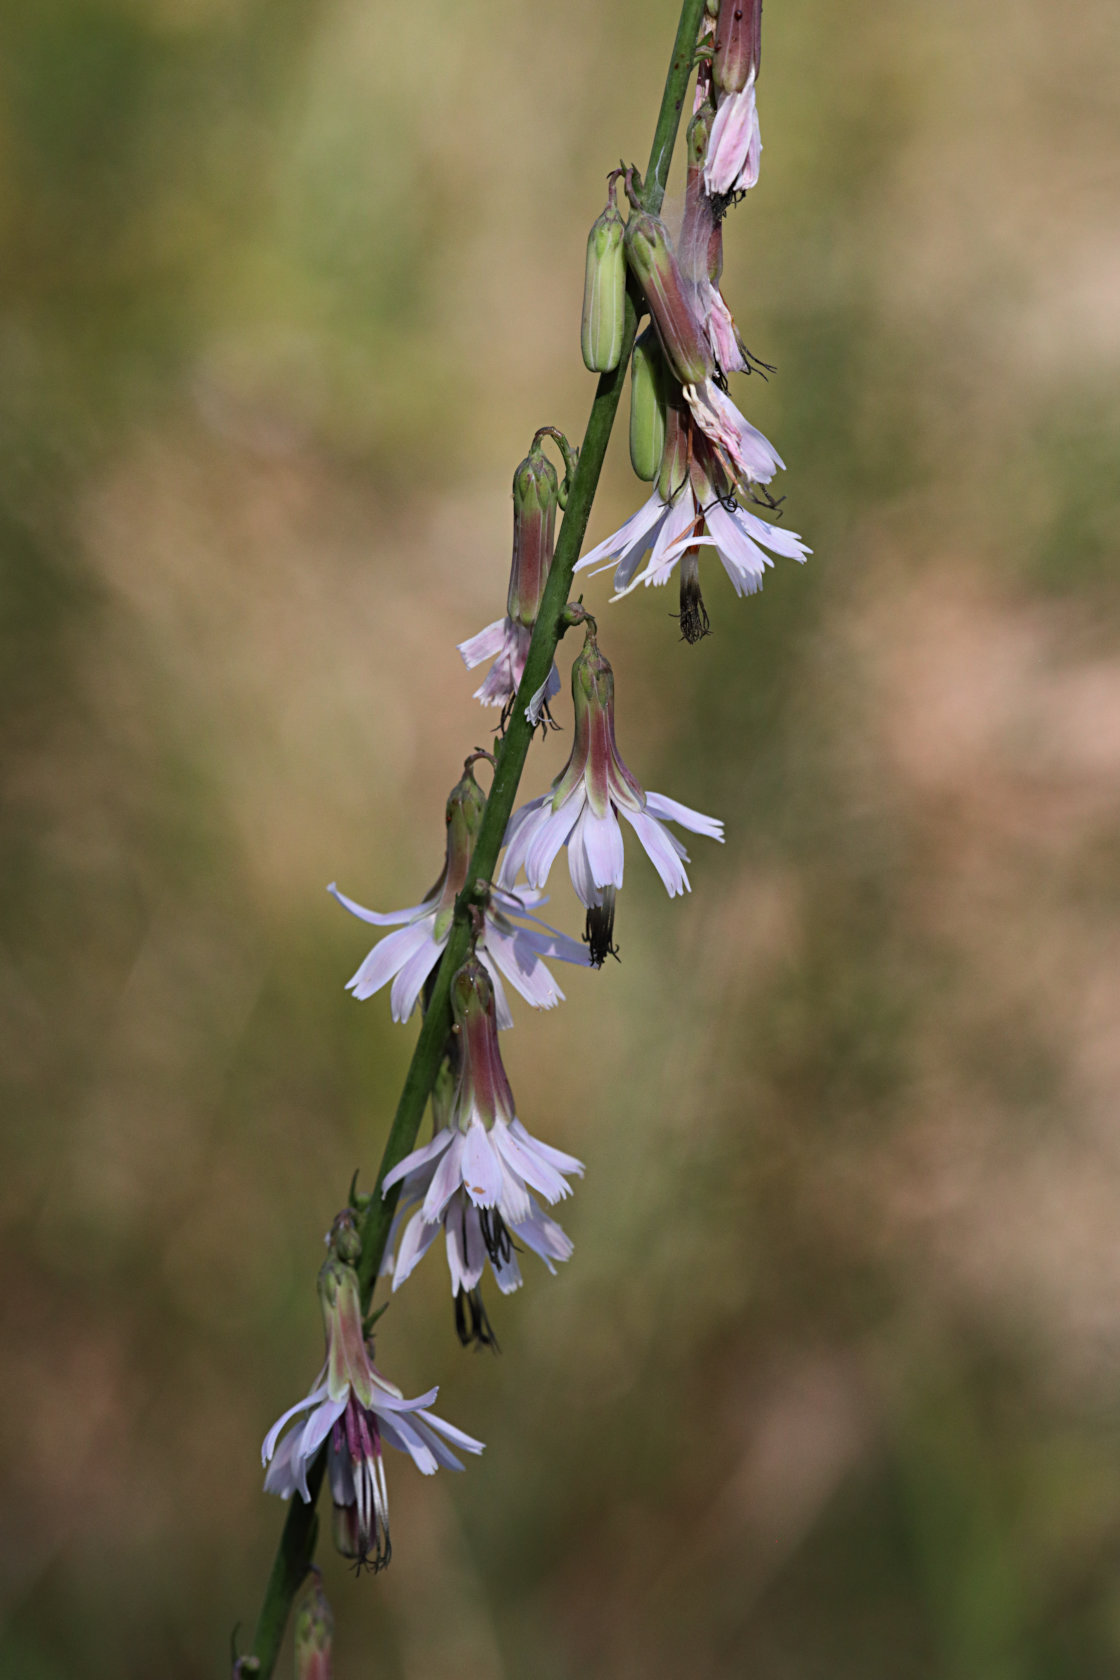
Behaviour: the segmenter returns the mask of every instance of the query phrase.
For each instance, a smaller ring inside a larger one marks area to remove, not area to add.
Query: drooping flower
[[[508,706],[514,699],[523,674],[533,630],[553,556],[555,517],[561,496],[556,471],[541,447],[542,432],[537,432],[527,457],[517,467],[513,481],[514,535],[506,614],[457,647],[468,670],[491,658],[495,663],[474,696],[485,706]],[[547,697],[559,692],[559,675],[554,664],[547,680]]]
[[[510,819],[499,882],[509,888],[523,867],[530,883],[543,886],[559,850],[567,844],[571,883],[587,911],[586,935],[592,964],[598,967],[613,950],[614,894],[623,883],[624,847],[619,814],[633,827],[671,897],[689,890],[686,849],[664,824],[671,822],[722,842],[723,823],[657,793],[644,791],[621,759],[615,739],[613,673],[589,627],[583,649],[573,664],[571,679],[576,723],[570,761],[554,782],[550,792],[523,805]]]
[[[720,343],[728,330],[722,320],[711,326],[712,310],[726,307],[707,281],[703,298],[699,300],[697,287],[684,276],[665,223],[642,208],[628,169],[626,184],[632,207],[624,238],[628,264],[643,292],[668,365],[699,428],[710,438],[736,485],[766,484],[785,463],[763,434],[745,419],[724,389],[712,342]]]
[[[391,1557],[387,1488],[382,1457],[382,1442],[408,1454],[423,1474],[463,1467],[447,1442],[466,1452],[481,1453],[484,1445],[427,1410],[439,1389],[409,1400],[376,1369],[363,1329],[358,1278],[353,1266],[359,1247],[352,1215],[343,1214],[336,1222],[327,1259],[321,1269],[318,1286],[326,1341],[326,1361],[308,1396],[281,1415],[264,1440],[261,1461],[268,1466],[264,1489],[286,1499],[297,1493],[311,1503],[308,1473],[325,1443],[334,1514],[335,1544],[360,1567],[383,1568]]]
[[[419,905],[384,913],[368,910],[345,895],[332,883],[328,890],[352,914],[368,923],[397,929],[374,946],[346,985],[358,999],[367,999],[392,979],[391,1006],[394,1021],[407,1021],[450,935],[456,897],[466,883],[470,857],[485,805],[484,796],[473,776],[473,754],[465,763],[463,777],[449,795],[446,811],[447,837],[445,867],[434,887]],[[579,942],[547,926],[531,913],[544,901],[538,892],[495,889],[490,894],[477,944],[478,955],[494,981],[500,1025],[513,1025],[501,975],[535,1008],[552,1008],[565,997],[543,960],[545,956],[585,966],[588,958]]]
[[[756,83],[760,61],[761,39],[761,0],[722,0],[715,32],[715,43],[711,69],[712,83],[718,102],[706,155],[704,177],[708,193],[718,198],[749,190],[758,180],[761,144],[756,104]]]
[[[699,589],[698,561],[701,548],[714,547],[738,596],[748,595],[761,589],[766,566],[773,566],[772,553],[803,563],[810,551],[797,534],[763,520],[739,502],[719,456],[679,406],[667,410],[667,438],[656,491],[631,518],[576,563],[575,571],[614,566],[615,601],[639,586],[668,584],[676,565],[681,564],[681,630],[687,641],[697,641],[706,629],[707,617]]]
[[[388,1244],[390,1255],[382,1269],[392,1273],[394,1292],[404,1282],[442,1230],[460,1334],[464,1340],[486,1340],[485,1335],[464,1333],[466,1307],[473,1323],[486,1322],[476,1293],[487,1259],[503,1294],[516,1289],[522,1281],[516,1255],[518,1243],[536,1252],[550,1269],[570,1256],[572,1243],[560,1226],[542,1212],[533,1193],[553,1203],[572,1193],[566,1176],[583,1174],[582,1162],[532,1136],[517,1117],[512,1093],[501,1059],[494,988],[482,964],[472,957],[455,975],[451,989],[455,1067],[448,1075],[447,1093],[432,1093],[437,1128],[430,1143],[411,1152],[384,1177],[383,1194],[401,1184],[400,1198]]]

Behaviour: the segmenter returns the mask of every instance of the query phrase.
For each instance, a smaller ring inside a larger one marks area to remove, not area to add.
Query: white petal
[[[389,935],[372,949],[346,985],[362,1001],[371,996],[400,971],[421,948],[432,944],[432,924],[434,916],[425,918],[399,929]]]
[[[510,1134],[524,1144],[529,1146],[560,1172],[582,1176],[584,1168],[582,1161],[532,1136],[516,1117],[509,1127]]]
[[[463,1149],[461,1173],[464,1187],[474,1205],[488,1207],[496,1206],[501,1196],[503,1175],[500,1162],[495,1154],[490,1137],[481,1121],[476,1118],[469,1125]]]
[[[647,795],[647,810],[654,816],[666,821],[675,822],[692,832],[722,842],[724,838],[724,825],[722,820],[702,814],[666,796],[650,791]]]
[[[454,1139],[455,1133],[447,1128],[441,1128],[426,1145],[413,1151],[406,1156],[387,1173],[382,1183],[382,1194],[407,1176],[419,1173],[420,1169],[432,1163],[447,1149]]]
[[[674,845],[673,839],[656,818],[647,812],[633,812],[624,808],[622,814],[630,822],[671,897],[689,889],[688,878]]]
[[[411,1014],[426,980],[439,959],[443,947],[446,943],[447,935],[437,941],[429,932],[427,942],[422,944],[402,967],[394,980],[390,995],[391,1011],[394,1021],[401,1022],[407,1021]]]
[[[666,505],[656,491],[643,506],[617,531],[598,545],[576,563],[575,571],[585,569],[599,562],[618,558],[624,561],[628,550],[635,549],[640,556],[653,540],[651,533],[665,515]]]
[[[523,1140],[513,1136],[504,1122],[497,1121],[493,1129],[493,1138],[496,1149],[518,1178],[544,1196],[551,1203],[570,1195],[572,1190],[562,1175],[532,1146],[534,1141],[527,1132],[523,1132]],[[521,1217],[522,1221],[530,1215],[531,1205],[526,1201],[525,1209]]]
[[[565,996],[555,984],[547,968],[522,931],[510,936],[501,934],[491,927],[486,932],[486,946],[478,951],[483,962],[488,954],[519,993],[535,1007],[545,1009],[555,1007]]]
[[[544,820],[540,822],[529,846],[525,861],[526,874],[531,884],[538,887],[543,887],[558,852],[568,839],[580,815],[586,795],[582,783],[556,812],[548,808]]]
[[[623,840],[613,805],[609,805],[606,814],[599,818],[588,805],[585,809],[570,843],[572,851],[581,843],[586,854],[595,886],[600,889],[609,886],[619,888],[623,885],[624,855]]]
[[[428,1224],[424,1219],[422,1213],[417,1211],[405,1229],[396,1263],[392,1287],[394,1293],[411,1273],[428,1250],[441,1228],[439,1223]]]
[[[382,926],[392,926],[406,923],[430,910],[432,904],[427,900],[417,906],[386,913],[378,913],[367,909],[359,905],[340,891],[335,883],[331,883],[327,890],[341,905],[358,918],[370,924]]]
[[[425,1219],[430,1223],[437,1222],[450,1197],[461,1185],[461,1160],[463,1145],[463,1134],[456,1130],[453,1134],[451,1143],[442,1156],[422,1205]]]
[[[506,848],[506,854],[499,872],[498,886],[500,890],[508,891],[512,890],[518,874],[524,864],[528,849],[540,824],[549,816],[550,796],[546,794],[528,802],[517,810],[510,819],[503,844]]]
[[[326,1383],[318,1385],[303,1399],[287,1410],[274,1424],[266,1436],[262,1445],[262,1464],[267,1464],[275,1452],[277,1439],[284,1427],[292,1418],[318,1404],[329,1395]]]

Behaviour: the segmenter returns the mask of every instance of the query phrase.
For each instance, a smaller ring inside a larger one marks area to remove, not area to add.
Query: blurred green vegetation
[[[604,612],[624,754],[644,782],[727,819],[726,848],[695,843],[692,898],[671,905],[635,851],[619,916],[622,966],[564,978],[569,1003],[509,1036],[510,1074],[529,1125],[587,1159],[587,1178],[565,1213],[574,1260],[493,1307],[503,1358],[465,1356],[454,1341],[443,1263],[433,1256],[382,1323],[380,1361],[408,1389],[441,1383],[440,1410],[489,1444],[462,1479],[389,1464],[396,1555],[386,1577],[355,1581],[328,1555],[340,1675],[491,1680],[702,1676],[810,1680],[1111,1680],[1120,1664],[1120,1028],[1120,687],[1115,25],[1107,0],[1088,0],[1062,28],[1028,0],[920,9],[809,1],[766,11],[762,182],[729,224],[725,288],[748,342],[780,371],[738,395],[789,461],[787,517],[816,551],[743,604],[711,579],[712,638],[682,647],[660,592]],[[328,880],[382,908],[415,901],[439,868],[442,802],[464,752],[487,734],[453,645],[496,615],[506,580],[511,469],[542,422],[579,434],[591,395],[576,338],[584,238],[613,162],[645,154],[675,20],[668,5],[400,7],[334,0],[5,0],[0,100],[0,632],[5,804],[0,839],[4,1318],[0,1676],[13,1680],[219,1674],[233,1623],[252,1625],[283,1510],[260,1493],[259,1439],[318,1368],[315,1267],[355,1165],[369,1182],[413,1036],[341,989],[368,945],[322,890]],[[593,539],[637,505],[623,442],[607,468]],[[531,793],[561,764],[565,738],[533,751]],[[554,914],[575,927],[561,870]]]

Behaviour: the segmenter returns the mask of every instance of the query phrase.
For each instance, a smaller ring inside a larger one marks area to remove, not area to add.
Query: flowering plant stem
[[[439,967],[384,1151],[373,1196],[369,1199],[362,1225],[362,1249],[359,1267],[363,1311],[368,1311],[398,1195],[396,1186],[383,1198],[378,1192],[385,1175],[413,1149],[426,1105],[442,1061],[451,1024],[450,991],[452,978],[468,956],[471,939],[471,911],[492,880],[534,731],[525,709],[550,672],[558,644],[568,625],[565,614],[574,567],[581,548],[633,348],[639,316],[633,293],[628,291],[621,353],[616,369],[600,376],[577,464],[569,486],[564,517],[515,704],[497,749],[494,775],[471,862],[470,877],[456,904],[454,923]],[[311,1501],[291,1500],[251,1647],[262,1677],[272,1676],[292,1602],[311,1564],[318,1528],[315,1507],[326,1463],[325,1448],[307,1478]],[[661,207],[695,52],[705,0],[683,0],[674,48],[662,98],[641,199],[642,208],[656,215]]]

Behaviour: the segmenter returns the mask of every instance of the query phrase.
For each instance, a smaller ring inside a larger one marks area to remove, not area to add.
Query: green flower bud
[[[513,481],[514,527],[512,562],[507,600],[507,617],[529,629],[534,626],[552,561],[556,510],[559,502],[559,485],[555,469],[545,453],[538,437],[517,469]]]
[[[626,272],[623,248],[624,223],[612,201],[592,226],[587,244],[581,339],[583,359],[588,369],[599,373],[612,371],[620,361],[624,329]]]
[[[314,1568],[296,1612],[294,1623],[295,1680],[331,1680],[331,1665],[333,1630],[333,1616],[323,1588],[318,1570]]]
[[[633,470],[640,479],[651,483],[657,475],[662,457],[666,431],[666,369],[655,329],[649,327],[638,338],[632,355],[629,444]]]

